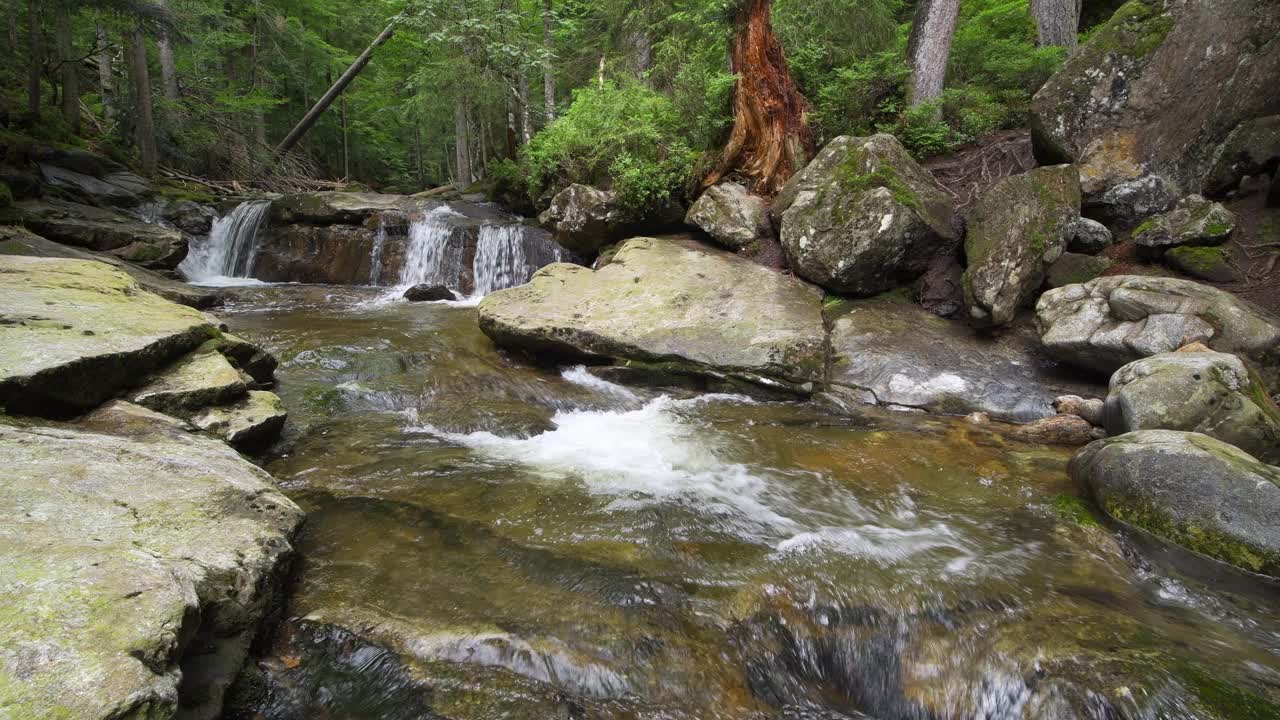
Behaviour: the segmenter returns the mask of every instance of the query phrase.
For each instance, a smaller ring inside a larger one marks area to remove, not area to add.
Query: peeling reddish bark
[[[806,120],[808,104],[795,86],[785,55],[772,29],[770,15],[772,0],[743,0],[737,13],[735,34],[730,46],[732,67],[737,76],[734,98],[735,124],[718,166],[703,182],[708,188],[730,173],[737,172],[747,180],[753,192],[765,196],[776,194],[790,177],[805,165],[813,153],[813,137]]]

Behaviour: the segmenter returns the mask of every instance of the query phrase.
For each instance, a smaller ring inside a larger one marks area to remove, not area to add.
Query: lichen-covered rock
[[[271,478],[219,441],[192,434],[167,417],[117,401],[77,424],[0,422],[0,464],[5,468],[0,490],[0,715],[13,718],[171,718],[181,704],[189,717],[220,717],[224,692],[238,673],[260,624],[276,600],[292,551],[290,543],[303,513],[277,490]]]
[[[362,225],[370,215],[381,212],[406,210],[413,204],[407,196],[329,191],[296,193],[282,196],[273,200],[271,208],[271,221],[281,223],[304,223],[316,225],[349,224]]]
[[[1236,127],[1222,144],[1213,167],[1204,185],[1204,192],[1211,197],[1220,197],[1237,188],[1244,177],[1258,175],[1273,170],[1280,161],[1280,114],[1247,120]]]
[[[1236,220],[1234,214],[1219,203],[1210,201],[1197,194],[1185,197],[1172,211],[1150,218],[1133,231],[1133,241],[1143,250],[1160,252],[1173,247],[1217,245],[1224,243],[1235,229]]]
[[[981,334],[963,324],[942,319],[903,299],[890,296],[853,302],[833,311],[830,335],[829,393],[886,406],[909,407],[958,416],[978,411],[1001,421],[1026,423],[1055,415],[1054,398],[1069,393],[1101,395],[1103,388],[1074,380],[1071,373],[1044,355],[1034,331],[1024,325],[1014,325],[994,338]]]
[[[556,241],[568,250],[587,256],[593,256],[603,247],[619,240],[627,223],[627,218],[622,210],[615,193],[575,183],[555,196],[548,209],[540,215],[539,222],[552,233]]]
[[[1129,432],[1160,429],[1201,433],[1235,446],[1267,463],[1280,464],[1280,414],[1262,387],[1252,379],[1244,363],[1234,355],[1212,352],[1174,352],[1143,359],[1122,367],[1112,378],[1106,404],[1106,428],[1112,436]]]
[[[1040,444],[1074,446],[1084,446],[1094,440],[1095,427],[1085,419],[1075,414],[1059,414],[1051,417],[1042,419],[1016,429],[1012,434],[1014,438],[1022,441]]]
[[[1013,320],[1019,310],[1031,301],[1044,282],[1046,268],[1060,258],[1075,233],[1075,224],[1080,212],[1080,188],[1077,172],[1071,165],[1036,169],[998,181],[980,197],[971,218],[965,243],[968,265],[964,278],[965,301],[971,320],[988,325],[1003,325]]]
[[[1270,387],[1280,380],[1280,319],[1222,290],[1191,281],[1171,278],[1119,275],[1100,278],[1082,285],[1071,285],[1044,293],[1037,306],[1037,325],[1049,354],[1076,365],[1109,374],[1135,360],[1175,350],[1193,342],[1202,342],[1216,351],[1242,355],[1256,364]]]
[[[1280,95],[1274,92],[1275,77],[1280,77],[1280,45],[1273,41],[1280,29],[1280,17],[1272,0],[1130,0],[1042,87],[1033,100],[1031,116],[1035,151],[1042,162],[1078,162],[1087,206],[1108,219],[1141,220],[1118,195],[1102,200],[1108,192],[1126,183],[1140,181],[1166,186],[1165,199],[1203,191],[1224,139],[1245,120],[1280,113]]]
[[[1082,284],[1098,278],[1112,266],[1112,261],[1104,257],[1067,252],[1063,254],[1050,265],[1046,274],[1045,285],[1050,288],[1058,288],[1073,284]]]
[[[1093,219],[1081,217],[1076,220],[1073,226],[1072,238],[1069,243],[1067,248],[1070,252],[1093,255],[1101,252],[1111,245],[1114,239],[1113,234],[1105,225]]]
[[[1068,395],[1057,398],[1054,403],[1055,409],[1061,414],[1076,415],[1088,421],[1091,425],[1100,427],[1104,425],[1105,419],[1105,401],[1097,398],[1084,398],[1073,395]]]
[[[1232,266],[1228,249],[1223,247],[1197,246],[1174,247],[1164,253],[1164,260],[1167,265],[1187,275],[1216,283],[1229,283],[1238,281],[1240,276],[1236,269]]]
[[[153,269],[173,269],[185,258],[188,250],[188,240],[182,233],[176,230],[145,222],[139,218],[116,211],[49,198],[16,203],[14,208],[24,225],[44,237],[64,244],[101,252],[109,252],[122,259]]]
[[[1090,487],[1099,506],[1115,519],[1202,554],[1255,573],[1280,577],[1280,476],[1280,469],[1263,463],[1239,449],[1203,434],[1149,429],[1093,443],[1076,454],[1069,465],[1072,478]]]
[[[287,418],[288,413],[281,399],[273,393],[264,391],[249,391],[242,399],[229,405],[205,408],[190,418],[192,424],[240,449],[251,449],[261,447],[278,437]]]
[[[218,334],[215,318],[143,291],[130,276],[100,262],[5,255],[0,257],[0,406],[11,412],[49,416],[69,415],[91,409]]]
[[[206,407],[227,404],[244,396],[248,389],[240,374],[219,351],[207,347],[197,351],[158,372],[141,387],[130,394],[131,402],[156,411],[177,416],[185,416]]]
[[[803,171],[790,180],[775,202],[773,212],[781,214],[781,240],[792,269],[797,275],[838,293],[860,296],[873,295],[913,281],[925,271],[931,259],[956,238],[953,203],[926,169],[920,167],[895,137],[882,134],[869,137],[839,137],[831,141]]]
[[[825,331],[821,314],[821,293],[818,289],[734,255],[705,247],[688,238],[636,238],[623,243],[610,264],[596,271],[560,263],[540,270],[529,284],[488,295],[479,306],[480,328],[500,346],[566,355],[678,363],[700,372],[738,377],[769,386],[794,387],[801,392],[824,376]]]
[[[745,248],[762,239],[772,238],[774,233],[769,219],[768,206],[764,199],[753,195],[741,184],[730,182],[722,182],[710,188],[700,196],[690,209],[686,217],[686,224],[702,230],[718,243],[730,249],[737,250]]]
[[[229,333],[224,332],[208,344],[228,358],[237,369],[246,374],[261,386],[270,386],[274,381],[274,373],[278,366],[278,360],[270,353],[258,346]]]

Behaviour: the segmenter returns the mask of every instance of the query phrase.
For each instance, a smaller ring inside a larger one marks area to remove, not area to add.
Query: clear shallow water
[[[938,718],[1271,718],[1280,699],[1280,603],[1272,590],[1185,578],[1167,566],[1145,564],[1106,529],[1069,518],[1076,490],[1065,474],[1066,452],[1012,443],[996,433],[959,422],[918,416],[834,417],[797,403],[760,403],[733,396],[670,396],[612,385],[579,368],[536,368],[493,350],[468,307],[377,302],[377,291],[292,286],[242,289],[226,318],[234,331],[269,346],[282,360],[279,389],[292,411],[287,441],[266,466],[310,513],[286,626],[264,662],[271,691],[265,717]]]

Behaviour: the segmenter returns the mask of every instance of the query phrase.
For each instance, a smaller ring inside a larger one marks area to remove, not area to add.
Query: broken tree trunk
[[[277,154],[290,150],[306,134],[325,111],[367,65],[372,58],[375,50],[389,40],[394,32],[396,22],[392,21],[319,100],[281,142],[276,149]]]
[[[718,166],[704,181],[704,186],[709,187],[731,172],[738,172],[747,179],[753,191],[761,195],[774,195],[790,177],[804,166],[812,153],[813,139],[806,120],[807,103],[796,87],[783,51],[773,32],[770,17],[772,0],[744,0],[737,10],[735,34],[730,45],[730,60],[737,79],[734,96],[735,125]]]

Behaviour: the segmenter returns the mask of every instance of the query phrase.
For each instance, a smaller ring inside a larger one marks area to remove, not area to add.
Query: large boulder
[[[1139,360],[1120,369],[1112,378],[1105,406],[1107,430],[1112,436],[1142,430],[1162,429],[1202,433],[1235,446],[1267,463],[1280,464],[1280,413],[1259,383],[1253,380],[1243,362],[1234,355],[1212,352],[1174,352]]]
[[[568,250],[586,256],[594,256],[600,249],[621,239],[624,234],[628,219],[619,202],[615,193],[580,184],[574,184],[554,196],[548,209],[539,216],[539,222],[552,233],[556,241]]]
[[[1078,162],[1088,210],[1110,220],[1137,222],[1145,214],[1162,211],[1187,194],[1202,192],[1228,135],[1245,120],[1280,113],[1280,93],[1274,92],[1275,77],[1280,77],[1280,44],[1273,41],[1280,29],[1280,17],[1272,0],[1130,0],[1042,87],[1033,100],[1031,116],[1035,151],[1043,163]],[[1132,210],[1135,200],[1143,205],[1142,213]]]
[[[284,195],[273,200],[271,208],[271,221],[284,224],[295,223],[305,223],[315,225],[352,224],[356,225],[363,224],[370,215],[382,212],[407,210],[415,205],[408,197],[397,195],[327,191],[323,192],[307,192]]]
[[[1100,278],[1082,285],[1071,285],[1044,293],[1037,306],[1037,325],[1049,354],[1076,365],[1108,374],[1135,360],[1175,350],[1193,342],[1200,342],[1217,351],[1241,355],[1254,362],[1270,387],[1280,380],[1280,319],[1224,291],[1192,281],[1170,278],[1120,275]]]
[[[221,717],[225,691],[235,679],[265,618],[276,604],[292,553],[291,540],[303,517],[301,510],[278,491],[271,478],[221,442],[188,432],[180,423],[139,407],[117,401],[77,424],[0,422],[0,465],[5,468],[0,490],[0,704],[0,715],[15,718],[173,718],[182,706],[183,717]]]
[[[1049,288],[1057,288],[1069,285],[1086,283],[1103,275],[1114,264],[1111,260],[1105,257],[1067,252],[1063,254],[1048,267],[1045,278],[1045,285]]]
[[[555,264],[538,271],[530,284],[488,295],[479,306],[479,327],[499,345],[555,354],[681,364],[693,370],[737,377],[767,385],[787,384],[803,392],[824,376],[825,330],[821,313],[821,291],[796,279],[779,274],[734,255],[702,246],[689,238],[635,238],[624,243],[609,264],[597,271],[570,264]]]
[[[135,216],[118,211],[54,199],[20,201],[14,205],[14,210],[22,224],[44,237],[65,244],[90,250],[110,253],[122,259],[153,269],[173,269],[185,258],[188,250],[188,238],[177,230],[146,222]]]
[[[1230,283],[1239,281],[1241,277],[1233,263],[1229,248],[1218,246],[1179,246],[1165,252],[1163,258],[1166,264],[1186,275],[1216,283]]]
[[[1150,218],[1134,230],[1132,238],[1139,248],[1150,253],[1159,254],[1171,248],[1186,246],[1202,246],[1219,245],[1225,243],[1235,228],[1236,216],[1219,203],[1210,201],[1199,195],[1191,195],[1181,200],[1173,210]]]
[[[1076,169],[1066,165],[1036,169],[998,181],[980,197],[972,216],[965,242],[965,250],[968,263],[964,278],[965,299],[970,318],[979,324],[1002,325],[1011,322],[1021,308],[1028,305],[1044,282],[1046,268],[1059,259],[1075,234],[1075,224],[1080,212],[1080,187]]]
[[[780,239],[792,268],[797,275],[837,293],[859,296],[873,295],[913,281],[925,272],[934,256],[957,239],[952,201],[928,171],[921,167],[892,135],[881,134],[870,137],[839,137],[831,141],[803,171],[791,179],[775,201],[773,212],[781,217]]]
[[[1074,374],[1043,354],[1035,333],[1024,325],[1014,326],[992,338],[962,324],[941,318],[894,294],[879,298],[851,302],[835,311],[831,321],[829,390],[839,397],[889,406],[917,408],[937,413],[963,415],[979,411],[1001,421],[1024,423],[1054,416],[1054,399],[1065,394],[1100,395],[1103,389],[1074,380]]]
[[[69,415],[91,409],[218,334],[217,319],[191,308],[178,305],[144,291],[129,275],[100,262],[5,255],[0,257],[0,406],[11,412],[46,416]]]
[[[1112,245],[1114,238],[1113,234],[1105,225],[1089,218],[1080,217],[1076,220],[1071,240],[1068,245],[1068,251],[1076,253],[1096,255]]]
[[[1113,518],[1204,555],[1253,572],[1280,578],[1280,483],[1280,468],[1267,465],[1237,448],[1202,434],[1150,429],[1095,442],[1076,454],[1069,465],[1073,479],[1091,488],[1098,505]]]
[[[700,196],[690,209],[686,217],[686,224],[701,229],[720,245],[733,250],[744,249],[763,239],[773,238],[774,234],[768,212],[768,205],[764,199],[751,194],[744,185],[731,182],[722,182],[710,188]]]
[[[1280,114],[1245,121],[1235,128],[1224,142],[1204,186],[1204,192],[1213,197],[1222,196],[1237,188],[1245,177],[1274,172],[1280,163]]]

